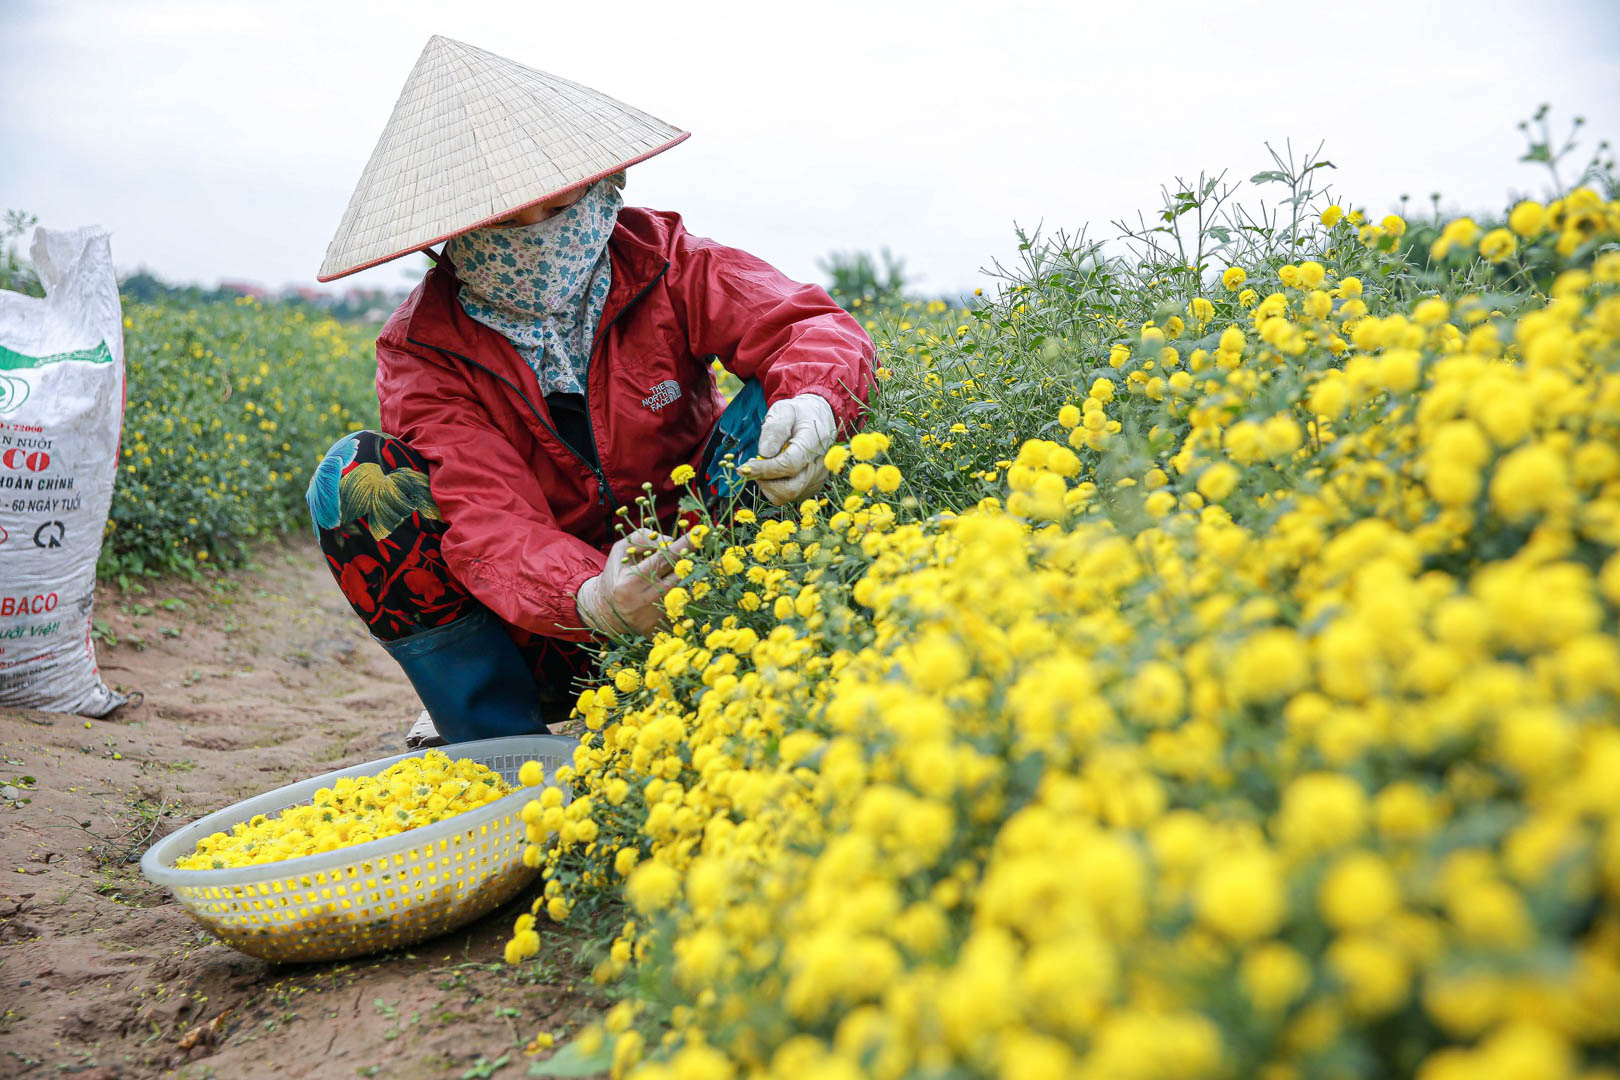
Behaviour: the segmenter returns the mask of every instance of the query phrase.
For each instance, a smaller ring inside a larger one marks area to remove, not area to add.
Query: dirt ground
[[[239,954],[203,932],[165,890],[143,881],[136,863],[152,840],[240,798],[333,768],[402,752],[404,731],[419,707],[408,682],[352,615],[310,543],[268,547],[250,569],[205,582],[160,582],[131,590],[99,589],[95,613],[100,664],[107,682],[146,697],[107,720],[0,708],[0,1076],[148,1077],[517,1077],[527,1073],[525,1046],[538,1031],[562,1037],[598,1011],[580,938],[551,926],[538,962],[519,971],[500,962],[512,921],[534,892],[467,928],[407,952],[328,965],[277,966]]]

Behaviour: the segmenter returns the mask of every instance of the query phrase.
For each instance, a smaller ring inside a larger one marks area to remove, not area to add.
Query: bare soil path
[[[332,965],[276,966],[241,955],[207,936],[164,891],[143,881],[135,864],[151,840],[242,797],[326,770],[403,751],[403,732],[419,706],[408,682],[352,615],[310,543],[266,547],[253,567],[205,582],[164,582],[97,592],[98,656],[108,682],[145,693],[144,702],[104,720],[0,708],[0,787],[12,787],[15,799],[0,798],[0,1077],[148,1077],[517,1077],[527,1072],[523,1046],[540,1030],[561,1036],[597,1011],[579,939],[551,927],[538,965],[520,972],[501,964],[501,949],[525,898],[462,931],[405,952]]]

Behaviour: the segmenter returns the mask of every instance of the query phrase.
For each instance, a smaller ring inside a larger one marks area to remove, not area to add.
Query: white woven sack
[[[126,701],[101,682],[90,635],[95,574],[115,480],[123,414],[124,354],[119,294],[106,231],[93,227],[70,230],[36,229],[30,252],[46,294],[43,300],[0,289],[0,706],[35,708],[101,717]]]

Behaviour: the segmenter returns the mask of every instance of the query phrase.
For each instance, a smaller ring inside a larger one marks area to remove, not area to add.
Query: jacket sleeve
[[[795,282],[756,256],[685,232],[680,229],[666,276],[675,308],[684,318],[690,347],[695,356],[718,355],[723,365],[742,379],[759,379],[769,404],[805,393],[817,393],[831,404],[843,436],[859,428],[874,384],[875,345],[858,321],[834,303],[821,286]]]
[[[430,490],[447,528],[440,542],[446,565],[457,580],[504,621],[542,635],[576,641],[589,640],[574,602],[581,583],[603,571],[607,558],[593,546],[559,528],[538,478],[494,421],[466,376],[443,360],[425,358],[378,341],[378,386],[383,429],[408,443],[428,461]]]

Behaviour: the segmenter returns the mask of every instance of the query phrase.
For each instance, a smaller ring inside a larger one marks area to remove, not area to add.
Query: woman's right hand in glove
[[[648,529],[639,529],[615,543],[607,555],[607,563],[600,575],[586,580],[576,594],[576,605],[584,624],[595,632],[612,636],[653,633],[666,618],[661,598],[676,584],[675,562],[690,548],[690,537],[684,536],[674,540]]]

